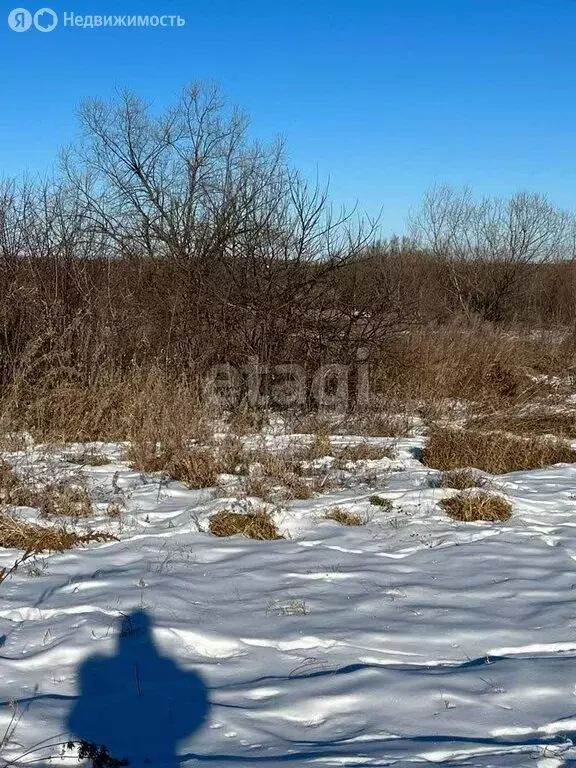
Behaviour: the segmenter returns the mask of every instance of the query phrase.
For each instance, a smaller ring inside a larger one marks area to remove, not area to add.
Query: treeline
[[[159,117],[131,93],[112,103],[90,102],[81,107],[81,140],[63,153],[57,175],[49,181],[3,180],[0,193],[0,391],[34,392],[34,387],[67,381],[88,388],[106,368],[119,377],[154,367],[167,377],[201,377],[214,363],[298,363],[310,370],[324,363],[352,364],[360,352],[388,383],[420,373],[425,360],[414,353],[413,339],[436,338],[447,327],[465,332],[484,324],[494,333],[557,329],[565,344],[576,319],[574,302],[576,282],[574,218],[537,194],[521,193],[508,200],[475,199],[470,191],[457,192],[440,186],[428,194],[410,224],[410,237],[379,241],[377,224],[331,208],[327,190],[309,185],[288,165],[282,145],[264,146],[251,142],[245,117],[225,105],[215,89],[192,85],[172,108]]]

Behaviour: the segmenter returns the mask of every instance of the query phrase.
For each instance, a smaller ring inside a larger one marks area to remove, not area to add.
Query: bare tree
[[[412,218],[410,227],[423,245],[448,265],[455,307],[467,314],[478,313],[488,320],[498,321],[508,318],[513,311],[530,266],[553,260],[573,259],[575,252],[575,221],[572,215],[555,207],[543,196],[535,193],[521,192],[506,200],[486,197],[476,200],[469,189],[459,191],[440,185],[427,193],[420,209]]]
[[[175,265],[180,272],[179,288],[167,298],[173,308],[172,333],[202,332],[202,325],[219,335],[218,356],[256,356],[259,360],[284,362],[313,348],[317,359],[335,346],[319,337],[327,314],[340,311],[334,306],[336,293],[328,291],[328,277],[358,257],[372,240],[376,225],[345,211],[335,214],[328,201],[328,190],[318,184],[310,185],[286,163],[281,142],[267,147],[248,141],[247,119],[236,110],[229,110],[215,88],[194,84],[186,88],[174,107],[161,116],[154,116],[148,106],[132,94],[124,94],[117,103],[87,102],[80,115],[84,132],[81,144],[64,155],[65,172],[95,231],[104,235],[117,254],[133,259],[146,258]]]

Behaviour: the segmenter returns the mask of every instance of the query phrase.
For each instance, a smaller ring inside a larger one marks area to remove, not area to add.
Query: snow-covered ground
[[[155,765],[228,766],[422,766],[427,765],[559,768],[576,764],[576,598],[576,464],[495,477],[492,484],[512,502],[513,516],[506,524],[464,524],[449,520],[436,502],[453,491],[433,486],[435,474],[416,459],[422,439],[395,440],[395,459],[369,463],[371,481],[309,500],[290,502],[273,512],[285,540],[218,539],[206,532],[209,515],[232,503],[208,490],[196,491],[135,472],[121,461],[121,445],[98,446],[112,459],[108,466],[82,468],[101,514],[91,525],[118,535],[120,540],[41,558],[21,568],[0,586],[0,741],[12,718],[14,730],[0,757],[60,765],[76,764],[75,755],[46,760],[62,751],[53,745],[75,736],[106,745],[112,754]],[[366,525],[348,528],[322,518],[335,505],[367,518]],[[32,451],[10,459],[53,471],[59,456]],[[106,517],[106,505],[115,499],[125,506],[120,520]],[[376,492],[393,502],[392,510],[371,505],[368,498]],[[2,550],[0,565],[10,565],[17,553]]]

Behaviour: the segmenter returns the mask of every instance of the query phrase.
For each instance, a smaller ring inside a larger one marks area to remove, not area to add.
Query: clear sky
[[[576,0],[331,0],[267,0],[106,0],[48,1],[61,18],[65,11],[83,15],[179,14],[187,20],[184,27],[82,29],[59,26],[51,32],[12,32],[7,23],[8,12],[18,4],[8,0],[0,26],[0,174],[47,170],[60,147],[72,141],[77,130],[75,111],[82,98],[111,95],[127,87],[162,106],[170,103],[183,85],[196,78],[218,82],[226,96],[250,114],[254,136],[264,139],[284,135],[292,162],[307,174],[330,178],[333,199],[338,203],[353,203],[372,214],[382,207],[385,230],[401,232],[406,213],[432,183],[469,184],[482,193],[506,194],[522,188],[544,192],[562,206],[576,209]],[[42,6],[20,0],[33,13]]]

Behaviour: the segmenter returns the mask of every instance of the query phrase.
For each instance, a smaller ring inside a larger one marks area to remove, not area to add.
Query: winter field
[[[135,764],[209,766],[480,766],[557,768],[576,765],[576,463],[561,462],[541,468],[498,475],[472,472],[478,487],[459,491],[424,461],[425,436],[378,438],[335,436],[308,449],[313,437],[271,431],[243,439],[244,446],[273,457],[295,447],[309,452],[300,469],[315,486],[310,496],[269,488],[257,498],[233,471],[218,476],[217,488],[192,489],[184,482],[135,468],[122,443],[59,446],[26,444],[4,454],[4,462],[38,488],[53,482],[87,491],[50,516],[31,506],[13,505],[12,519],[48,526],[67,524],[70,530],[105,532],[110,540],[28,558],[0,584],[1,757],[4,765],[77,765],[79,748],[64,746],[71,739],[104,745],[110,755]],[[440,502],[461,495],[467,499],[483,492],[511,504],[511,517],[496,522],[452,520]],[[259,540],[240,535],[214,535],[210,529],[212,516],[220,512],[267,514],[282,538]],[[0,565],[9,570],[23,549],[2,548]],[[253,483],[264,471],[257,461],[242,469]]]
[[[372,46],[347,7],[338,33],[336,3],[314,21],[312,3],[287,26],[288,10],[262,35],[243,11],[217,9],[213,41],[191,20],[180,66],[210,73],[210,55],[233,69],[232,95],[244,93],[256,110],[255,124],[212,82],[192,81],[175,94],[176,36],[151,58],[149,45],[116,40],[125,68],[111,54],[79,56],[91,43],[74,45],[51,76],[44,46],[22,48],[29,70],[63,86],[38,99],[35,80],[6,94],[10,117],[0,178],[0,768],[119,768],[133,766],[204,768],[421,768],[432,765],[480,768],[576,768],[576,220],[565,137],[564,59],[544,78],[539,47],[549,31],[553,54],[566,55],[557,32],[574,28],[554,10],[555,27],[533,18],[534,41],[529,36],[529,14],[482,20],[461,4],[442,17],[398,6],[401,19],[385,8],[380,35],[374,8],[356,15],[378,33]],[[287,29],[286,66],[276,72],[269,52],[256,67],[246,64],[262,43],[280,57]],[[472,33],[485,29],[482,52],[501,44],[503,56],[473,57]],[[558,105],[524,96],[553,78]],[[15,9],[8,16],[33,23],[37,42],[44,12]],[[95,90],[74,109],[74,129],[63,115],[88,82]],[[305,33],[310,33],[310,61],[297,73]],[[385,79],[370,84],[365,74],[385,66]],[[120,88],[123,69],[133,83],[142,93]],[[450,185],[478,175],[477,189]],[[344,79],[331,74],[336,58],[345,68]],[[234,18],[233,41],[228,46],[224,28]],[[515,187],[537,178],[541,191]],[[360,40],[359,56],[344,55]],[[68,32],[52,39],[65,47]]]

